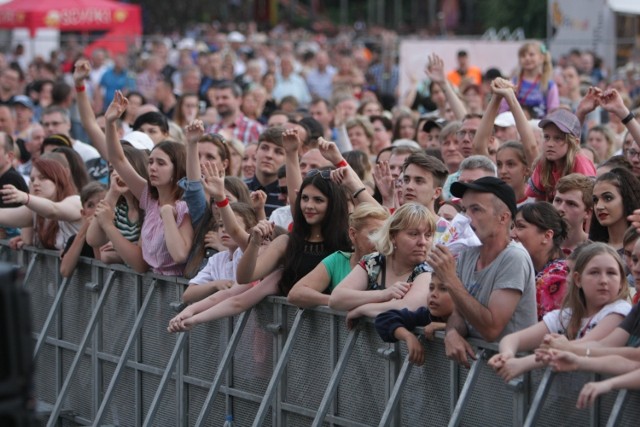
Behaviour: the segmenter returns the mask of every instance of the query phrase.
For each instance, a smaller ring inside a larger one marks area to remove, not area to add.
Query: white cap
[[[496,118],[493,125],[504,128],[511,127],[516,125],[514,116],[513,116],[512,112],[508,111],[506,112],[500,113]]]
[[[231,31],[227,36],[227,41],[230,42],[240,43],[244,43],[246,40],[245,36],[239,32],[235,31]]]
[[[178,42],[177,47],[178,50],[195,50],[196,46],[196,41],[192,38],[184,38]]]
[[[395,147],[408,147],[413,148],[418,150],[422,150],[420,146],[417,142],[410,139],[396,139],[398,140],[393,141],[392,146]]]
[[[140,131],[133,131],[123,136],[122,140],[127,142],[131,144],[135,148],[141,150],[152,150],[154,147],[153,141],[147,134]]]

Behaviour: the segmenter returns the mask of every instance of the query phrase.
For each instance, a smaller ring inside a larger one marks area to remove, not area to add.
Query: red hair
[[[54,184],[56,189],[56,193],[52,201],[58,202],[77,193],[68,171],[62,164],[55,160],[49,159],[38,159],[33,161],[33,168],[38,170],[42,174],[45,179],[51,180]],[[36,221],[36,227],[39,240],[44,248],[51,249],[55,249],[56,237],[59,229],[58,220],[49,220],[37,214]]]

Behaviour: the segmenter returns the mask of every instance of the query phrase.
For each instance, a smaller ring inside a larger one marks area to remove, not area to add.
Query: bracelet
[[[591,353],[591,349],[592,348],[588,347],[587,346],[586,353],[585,357],[588,358],[589,358]]]
[[[230,199],[226,198],[222,201],[218,202],[216,202],[216,206],[219,208],[223,208],[229,204],[229,200]]]
[[[80,85],[82,86],[76,86],[75,88],[77,93],[78,92],[84,92],[86,88],[85,89],[85,85]]]
[[[30,195],[29,193],[25,193],[27,194],[27,199],[25,203],[24,202],[24,206],[27,206],[29,204],[30,200]]]
[[[362,187],[353,193],[352,198],[355,199],[364,191],[366,190],[366,187]]]
[[[622,124],[626,125],[632,120],[636,117],[634,113],[631,110],[628,115],[624,118],[621,120]]]
[[[348,166],[348,162],[344,159],[342,159],[339,163],[335,164],[335,167],[338,168],[344,167]]]

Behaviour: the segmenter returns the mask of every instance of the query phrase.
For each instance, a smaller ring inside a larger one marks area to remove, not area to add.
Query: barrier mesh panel
[[[68,389],[67,395],[63,407],[66,408],[72,408],[75,413],[83,417],[91,419],[92,411],[92,399],[91,386],[92,382],[91,367],[91,358],[87,355],[83,355],[77,367]],[[68,375],[70,366],[75,356],[75,352],[64,350],[62,352],[63,379]]]
[[[331,362],[332,358],[330,344],[330,315],[318,313],[313,316],[306,315],[302,320],[297,340],[293,343],[291,355],[285,373],[287,389],[285,398],[285,402],[317,411],[333,371]],[[288,325],[292,323],[297,309],[287,306]]]
[[[423,366],[413,366],[406,383],[399,402],[402,412],[402,426],[408,426],[424,424],[427,419],[430,426],[445,426],[449,423],[450,413],[449,401],[450,385],[449,376],[450,364],[445,354],[443,341],[438,340],[425,342],[425,362]],[[401,343],[401,361],[404,361],[406,354],[406,346]],[[421,392],[416,393],[417,389]]]
[[[576,409],[575,406],[579,392],[584,384],[592,379],[591,374],[579,373],[561,373],[556,375],[550,388],[538,419],[538,424],[543,425],[566,426],[585,425],[589,425],[589,411]]]
[[[229,319],[220,319],[222,320],[199,325],[189,333],[188,352],[188,361],[187,374],[202,379],[209,381],[213,380],[218,366],[225,351],[230,336],[227,332],[226,325]]]
[[[482,427],[486,426],[486,420],[490,419],[492,424],[497,426],[508,425],[512,425],[513,421],[513,392],[509,390],[502,379],[487,365],[483,360],[480,374],[472,391],[471,398],[466,406],[462,420],[462,424],[466,426],[477,426]]]
[[[265,329],[266,325],[273,322],[272,305],[260,304],[251,313],[233,358],[233,388],[247,392],[263,395],[271,376],[274,363],[273,358],[273,334]]]
[[[56,383],[56,372],[55,347],[50,345],[44,344],[36,364],[34,374],[34,382],[36,395],[41,400],[52,405],[55,402],[57,394]]]
[[[193,385],[189,385],[186,387],[187,393],[187,398],[189,405],[187,425],[193,426],[197,420],[209,390]],[[225,404],[225,395],[220,393],[214,398],[213,406],[210,410],[209,415],[204,424],[204,426],[213,427],[223,426],[226,417]]]
[[[619,426],[626,426],[637,425],[638,421],[640,418],[640,392],[634,391],[629,393],[626,403],[622,410],[620,419]],[[603,420],[601,416],[601,425],[606,425],[606,419]],[[613,395],[617,395],[617,393],[610,393],[606,396]]]
[[[119,381],[114,389],[110,404],[102,421],[102,424],[113,425],[135,425],[136,416],[135,397],[135,370],[125,368],[121,374]],[[102,361],[102,393],[105,393],[113,376],[116,366],[117,365],[106,361]]]
[[[31,294],[32,320],[32,326],[34,331],[39,331],[42,329],[50,308],[55,298],[58,287],[56,280],[57,275],[56,272],[57,263],[54,259],[41,256],[39,256],[38,261],[32,271],[31,275],[25,285]]]
[[[234,426],[251,426],[259,407],[260,403],[234,398],[233,401],[233,408]],[[272,413],[270,408],[261,427],[268,427],[272,425]],[[292,427],[295,425],[291,424],[290,426]]]
[[[175,382],[171,381],[167,384],[152,425],[159,427],[172,427],[177,425],[177,414],[176,409],[177,405],[176,396]],[[151,374],[143,373],[142,377],[143,395],[142,393],[143,405],[143,414],[147,413],[152,402],[160,381],[160,377]]]
[[[176,339],[175,334],[169,334],[166,329],[167,326],[174,313],[168,305],[175,300],[175,291],[176,285],[164,282],[160,282],[156,288],[155,295],[150,302],[142,328],[140,338],[142,346],[142,361],[147,364],[160,368],[165,368],[175,344]],[[151,279],[144,277],[143,294],[143,298],[150,289]]]
[[[116,272],[114,277],[109,296],[103,308],[103,314],[101,318],[102,330],[101,350],[107,353],[119,356],[121,355],[132,327],[134,323],[137,312],[135,297],[136,293],[136,280],[137,276],[121,272]],[[104,279],[105,281],[108,275],[105,270]]]
[[[337,415],[358,422],[369,425],[376,425],[382,414],[386,401],[385,392],[388,361],[377,354],[376,349],[387,346],[380,338],[371,324],[366,324],[365,328],[361,331],[352,354],[340,383],[337,396]],[[347,333],[345,323],[341,322],[338,328],[339,334],[343,335]]]
[[[62,301],[60,314],[62,315],[63,328],[62,329],[62,338],[66,341],[76,344],[79,344],[89,322],[92,311],[92,292],[86,289],[84,284],[91,281],[91,266],[79,265],[76,271],[73,275]]]

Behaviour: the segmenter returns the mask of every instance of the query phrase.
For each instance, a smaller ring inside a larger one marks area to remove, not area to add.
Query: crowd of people
[[[126,55],[97,50],[89,58],[71,51],[48,62],[40,58],[26,64],[9,54],[0,56],[0,227],[13,249],[33,245],[61,252],[61,276],[71,276],[80,256],[127,265],[137,272],[186,277],[190,281],[183,295],[184,309],[169,322],[168,332],[184,332],[199,324],[243,312],[269,295],[282,295],[301,308],[323,305],[345,313],[349,329],[361,317],[372,317],[383,341],[406,341],[411,363],[425,364],[424,345],[414,329],[423,326],[426,339],[445,329],[446,356],[469,367],[475,353],[467,338],[498,342],[500,351],[487,362],[505,381],[548,364],[558,371],[584,370],[610,374],[610,379],[584,385],[577,406],[589,407],[597,396],[615,388],[640,388],[639,316],[640,245],[640,125],[633,112],[640,98],[628,75],[593,67],[592,53],[574,51],[554,63],[544,44],[534,41],[523,44],[511,70],[478,70],[467,51],[458,51],[457,64],[446,64],[436,54],[425,58],[425,79],[414,82],[408,93],[398,93],[398,65],[389,51],[393,41],[384,33],[377,45],[355,45],[347,39],[277,40],[236,32],[209,34],[205,40],[186,38],[174,44],[161,39],[150,42],[135,73]]]

